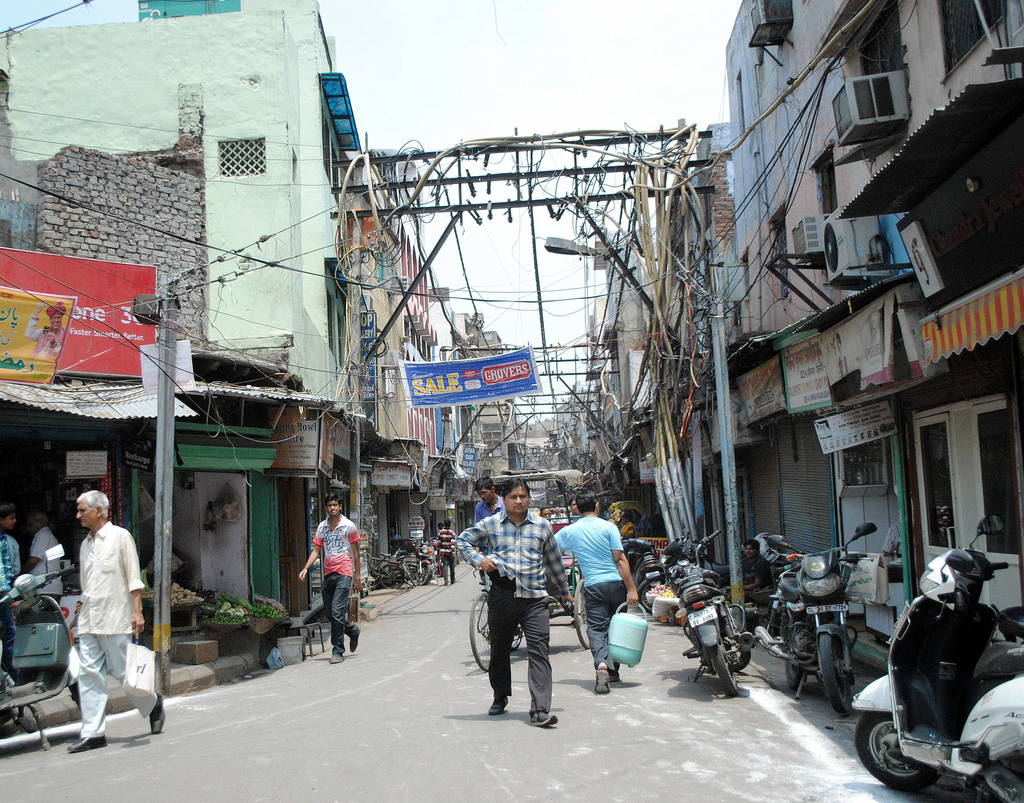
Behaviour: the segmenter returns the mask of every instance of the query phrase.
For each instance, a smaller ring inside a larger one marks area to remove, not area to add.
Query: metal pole
[[[355,524],[357,529],[361,528],[361,515],[362,495],[360,479],[361,445],[360,441],[361,429],[358,415],[356,416],[351,438],[349,484],[349,518]],[[366,561],[360,561],[361,569],[366,565]]]
[[[166,276],[160,280],[159,298],[160,308],[157,342],[158,376],[157,395],[158,401],[156,453],[155,462],[157,506],[155,512],[154,535],[154,593],[153,649],[156,655],[158,671],[158,692],[166,694],[170,687],[170,646],[171,626],[170,597],[173,509],[174,399],[176,355],[175,332],[178,314],[178,303],[171,295],[170,280]]]

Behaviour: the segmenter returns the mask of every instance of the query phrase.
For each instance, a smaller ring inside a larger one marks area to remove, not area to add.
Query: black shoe
[[[594,690],[596,694],[608,694],[610,691],[609,680],[610,682],[610,672],[606,669],[598,669],[596,672],[596,680]]]
[[[530,726],[541,727],[549,727],[556,724],[558,720],[557,716],[545,711],[537,711],[532,713],[531,714]]]
[[[357,625],[355,628],[355,632],[349,636],[349,651],[353,654],[356,650],[358,645],[360,633],[360,630]]]
[[[163,729],[165,721],[165,715],[162,695],[158,694],[156,703],[149,716],[151,734],[160,734]]]
[[[78,753],[94,749],[102,748],[107,746],[107,742],[104,735],[103,736],[93,737],[80,739],[69,746],[68,753]]]
[[[488,711],[488,716],[496,716],[504,713],[507,705],[508,699],[507,697],[496,697],[492,703]]]
[[[621,682],[620,674],[617,670],[613,670],[609,669],[608,671],[610,683],[616,683]]]

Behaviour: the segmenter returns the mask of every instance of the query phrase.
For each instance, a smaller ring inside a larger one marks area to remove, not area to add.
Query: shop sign
[[[409,407],[440,407],[476,404],[488,401],[534,394],[540,391],[532,349],[525,348],[482,358],[442,362],[420,362],[398,361]]]
[[[462,446],[462,465],[466,472],[471,475],[475,474],[476,469],[479,456],[479,449],[476,447]]]
[[[56,371],[95,375],[140,377],[139,346],[155,343],[155,327],[141,323],[132,313],[131,304],[135,295],[155,293],[155,267],[72,257],[55,254],[0,248],[0,274],[7,285],[30,290],[35,295],[77,297],[67,325],[67,338],[56,362]]]
[[[126,444],[123,450],[123,459],[126,466],[148,472],[153,470],[153,464],[155,457],[155,442],[149,439],[140,439]]]
[[[34,384],[47,384],[51,382],[66,341],[71,322],[71,313],[76,303],[75,296],[55,295],[0,286],[0,380]],[[28,287],[37,287],[35,282]]]
[[[737,381],[739,393],[747,413],[747,419],[752,422],[785,409],[785,395],[780,366],[780,358],[776,356],[756,368],[740,376]]]
[[[882,439],[896,434],[896,425],[888,402],[882,401],[876,403],[820,419],[815,421],[815,430],[823,453],[828,454],[862,444]]]
[[[896,293],[889,292],[872,302],[854,316],[822,333],[819,337],[822,357],[828,382],[832,386],[854,371],[860,371],[860,391],[871,385],[880,385],[894,381],[893,348],[893,315]]]
[[[316,476],[318,464],[320,435],[319,428],[321,423],[317,420],[305,420],[298,408],[288,407],[283,410],[273,430],[272,439],[275,449],[275,459],[270,468],[271,470],[284,471],[297,476]]]
[[[814,409],[832,405],[832,399],[819,337],[813,337],[784,349],[782,356],[784,370],[787,407],[789,413]]]
[[[66,475],[67,479],[78,478],[93,478],[104,477],[107,472],[107,464],[108,456],[106,450],[89,450],[85,451],[66,451]]]
[[[348,461],[351,457],[351,434],[348,428],[340,421],[329,414],[325,414],[321,421],[319,454],[320,470],[329,475],[333,470],[333,460],[336,455]]]
[[[423,517],[418,515],[414,515],[409,517],[409,525],[410,529],[416,529],[423,530],[425,527],[425,521]]]
[[[378,487],[409,488],[412,482],[412,468],[407,463],[375,461],[373,465],[373,471],[371,479],[372,485]]]

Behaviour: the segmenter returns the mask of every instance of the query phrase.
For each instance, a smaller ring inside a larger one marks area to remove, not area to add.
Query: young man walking
[[[610,659],[608,645],[608,631],[611,618],[622,603],[634,605],[638,604],[638,595],[622,545],[619,531],[612,523],[599,518],[600,506],[591,492],[576,493],[573,503],[581,518],[557,534],[557,542],[560,550],[572,552],[579,564],[583,577],[583,593],[586,606],[587,627],[596,675],[595,694],[607,694],[610,690],[609,683],[619,681],[619,664]]]
[[[488,674],[494,700],[487,714],[494,716],[504,713],[511,691],[511,648],[517,624],[521,626],[527,642],[529,664],[528,683],[531,698],[530,725],[542,727],[554,725],[558,718],[551,713],[552,679],[549,651],[550,623],[547,601],[546,578],[550,573],[565,599],[571,600],[560,553],[550,526],[546,521],[529,512],[530,490],[525,481],[513,480],[502,491],[505,509],[478,522],[458,536],[456,543],[464,559],[490,576],[491,584],[488,599],[488,624],[491,642],[491,650]],[[476,551],[477,547],[485,549],[486,555]]]
[[[455,584],[455,534],[451,527],[451,520],[443,520],[437,534],[436,547],[441,565],[445,585]]]
[[[313,537],[313,547],[306,564],[299,573],[299,579],[305,582],[309,569],[323,553],[323,584],[321,592],[324,610],[328,612],[331,622],[332,664],[341,663],[345,654],[344,635],[348,635],[350,652],[356,652],[361,628],[348,621],[348,603],[351,590],[361,591],[361,570],[358,544],[361,539],[354,523],[342,515],[340,501],[337,495],[331,494],[325,498],[326,519],[319,524]]]

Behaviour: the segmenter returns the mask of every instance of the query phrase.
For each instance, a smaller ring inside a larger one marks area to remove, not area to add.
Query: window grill
[[[897,71],[903,68],[903,48],[900,31],[899,16],[895,2],[889,2],[883,12],[868,33],[860,48],[862,72],[865,75]]]
[[[266,171],[266,151],[265,138],[242,140],[222,140],[218,142],[219,172],[221,176],[245,176],[264,175]]]
[[[985,34],[978,15],[974,0],[941,0],[945,65],[947,72],[953,69]],[[995,25],[1003,18],[1004,8],[1002,0],[980,0],[987,25],[991,27]]]

